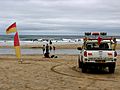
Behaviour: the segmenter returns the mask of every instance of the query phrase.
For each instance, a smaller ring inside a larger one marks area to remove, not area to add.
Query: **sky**
[[[39,35],[45,35],[43,34],[50,35],[83,35],[85,31],[86,32],[107,32],[109,36],[110,35],[119,35],[120,33],[120,0],[0,0],[0,35],[2,34],[6,34],[5,32],[7,27],[13,23],[16,22],[17,24],[17,29],[20,34],[23,35],[25,34],[30,35],[34,34]]]

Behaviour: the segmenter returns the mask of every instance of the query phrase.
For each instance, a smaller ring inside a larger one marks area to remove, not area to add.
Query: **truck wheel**
[[[85,64],[83,64],[82,67],[82,73],[83,73],[87,72],[87,68]]]
[[[109,67],[109,73],[114,73],[115,72],[115,68],[111,67]]]
[[[82,68],[82,61],[81,63],[79,59],[78,62],[78,67],[81,68]]]

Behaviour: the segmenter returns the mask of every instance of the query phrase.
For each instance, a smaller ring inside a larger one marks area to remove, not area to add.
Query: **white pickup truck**
[[[80,48],[78,48],[80,51],[81,49],[80,54],[78,58],[78,62],[79,68],[81,68],[83,73],[87,72],[87,70],[93,68],[102,69],[108,67],[109,73],[114,73],[116,64],[117,57],[116,59],[117,54],[115,50],[116,42],[116,40],[110,37],[108,37],[107,38],[106,33],[94,33],[88,32],[90,33],[85,33],[85,37],[83,39],[84,43],[83,41],[83,46]]]

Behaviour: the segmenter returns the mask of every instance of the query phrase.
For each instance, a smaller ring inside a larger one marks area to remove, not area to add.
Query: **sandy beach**
[[[114,74],[110,74],[106,71],[94,72],[83,73],[82,74],[81,69],[78,68],[78,62],[77,64],[78,55],[73,55],[57,54],[58,58],[43,58],[45,57],[41,54],[29,55],[22,55],[22,57],[23,63],[21,64],[18,60],[15,55],[9,55],[11,54],[7,55],[0,55],[0,90],[120,90],[120,85],[119,87],[120,81],[120,63],[119,58],[120,60],[120,55],[117,56],[117,63],[116,70]],[[67,45],[64,45],[60,46],[55,46],[58,48],[65,48],[67,47]],[[79,46],[75,45],[68,45],[68,46],[70,48],[75,48]],[[117,49],[119,48],[118,46]]]

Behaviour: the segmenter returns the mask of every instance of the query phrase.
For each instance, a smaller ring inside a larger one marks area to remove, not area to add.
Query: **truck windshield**
[[[111,49],[111,44],[109,43],[102,43],[99,45],[96,43],[87,43],[86,45],[86,49],[89,50],[111,50],[112,48]]]

